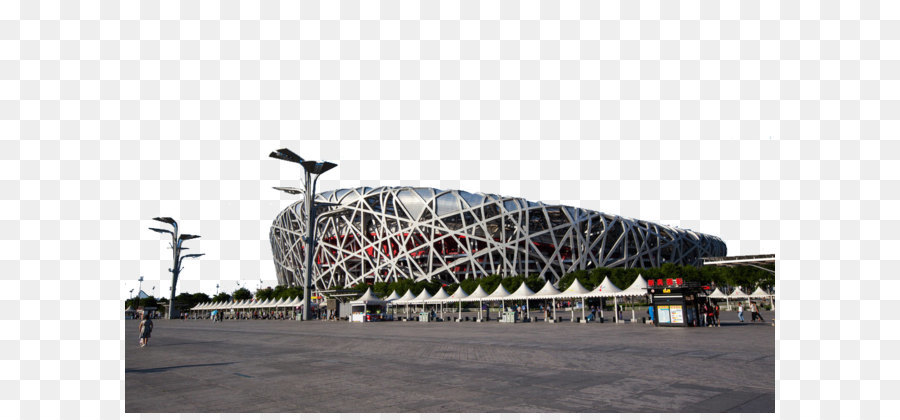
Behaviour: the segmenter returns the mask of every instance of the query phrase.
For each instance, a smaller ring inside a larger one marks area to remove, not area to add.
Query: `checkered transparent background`
[[[206,257],[188,263],[178,290],[191,292],[275,284],[267,233],[272,217],[291,200],[269,187],[297,184],[298,168],[265,157],[271,150],[288,146],[305,157],[333,160],[341,165],[322,179],[319,190],[362,185],[418,185],[489,192],[572,205],[677,225],[723,237],[731,254],[778,254],[777,414],[785,418],[878,418],[896,414],[900,396],[897,288],[881,280],[896,280],[900,234],[900,143],[900,6],[895,2],[663,1],[659,2],[415,1],[68,1],[5,1],[0,9],[0,413],[7,418],[119,418],[124,408],[124,356],[121,302],[145,275],[142,288],[158,295],[167,287],[167,251],[149,219],[160,214],[180,219],[183,231],[204,236],[191,245]],[[621,415],[638,419],[708,419],[717,415]],[[128,416],[141,419],[219,418],[176,414]],[[288,418],[280,415],[222,415],[232,419]],[[321,419],[371,419],[383,416],[321,415]],[[591,418],[596,416],[522,416],[531,419]],[[771,417],[753,414],[722,417],[750,419]],[[441,415],[439,419],[467,419],[473,416]]]

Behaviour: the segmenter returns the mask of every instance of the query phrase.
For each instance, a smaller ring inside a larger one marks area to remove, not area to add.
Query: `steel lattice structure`
[[[422,280],[437,279],[446,283],[493,274],[512,275],[537,275],[555,282],[568,272],[602,266],[615,267],[653,267],[669,262],[680,264],[699,264],[701,257],[726,256],[726,244],[717,237],[674,227],[568,206],[546,204],[492,194],[472,194],[464,191],[406,187],[360,187],[324,192],[316,196],[316,201],[338,204],[317,216],[317,246],[313,271],[316,289],[351,286],[360,282],[390,281],[399,278]],[[277,216],[269,233],[279,284],[300,285],[304,252],[302,236],[306,219],[302,200],[287,207]]]

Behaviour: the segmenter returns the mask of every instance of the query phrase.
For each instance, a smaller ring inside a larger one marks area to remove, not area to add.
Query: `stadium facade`
[[[507,276],[536,274],[555,283],[568,272],[597,267],[655,267],[664,263],[699,264],[702,257],[726,256],[726,245],[720,238],[687,230],[571,206],[551,205],[492,194],[476,194],[463,191],[408,187],[361,187],[323,192],[314,201],[334,204],[318,212],[316,233],[317,245],[313,273],[314,289],[348,287],[361,282],[370,283],[406,278],[417,280],[438,280],[448,283],[495,274]],[[275,219],[270,231],[270,239],[279,285],[302,285],[304,253],[305,212],[302,200],[285,208]]]

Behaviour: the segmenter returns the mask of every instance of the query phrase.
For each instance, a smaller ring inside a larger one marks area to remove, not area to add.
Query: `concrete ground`
[[[126,412],[775,412],[775,329],[769,324],[738,323],[736,313],[722,313],[722,328],[665,328],[639,324],[518,323],[392,322],[377,323],[262,321],[157,320],[149,348],[137,347],[137,321],[126,321],[125,358]],[[762,313],[771,322],[775,313]]]

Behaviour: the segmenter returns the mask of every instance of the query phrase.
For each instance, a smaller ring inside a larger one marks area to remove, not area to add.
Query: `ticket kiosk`
[[[648,293],[654,326],[674,326],[679,327],[696,326],[700,315],[700,306],[707,298],[708,290],[698,284],[687,283],[677,279],[654,279],[648,281]]]

